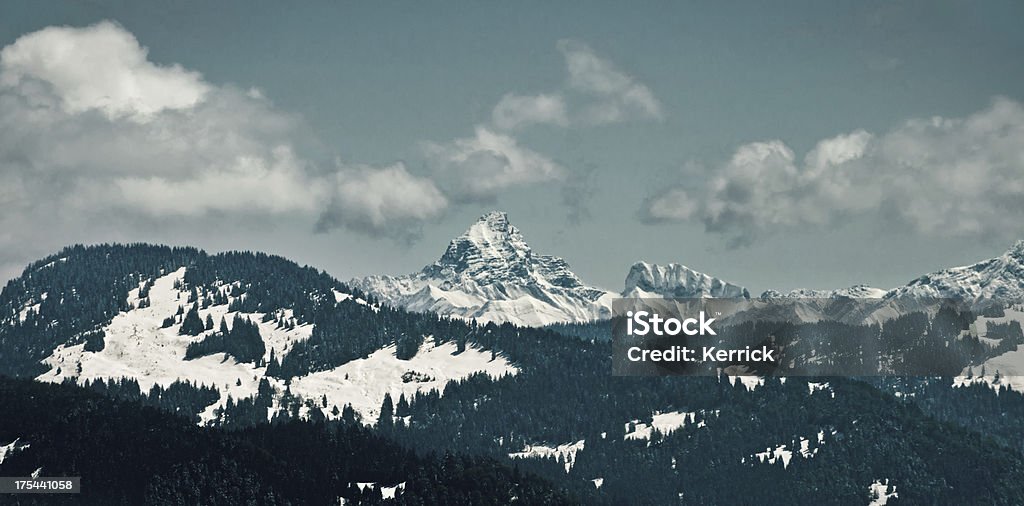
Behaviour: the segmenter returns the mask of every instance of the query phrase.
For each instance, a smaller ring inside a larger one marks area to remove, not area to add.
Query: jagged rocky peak
[[[585,321],[609,317],[612,293],[586,285],[570,270],[569,264],[559,257],[534,253],[517,228],[511,224],[506,213],[495,211],[482,216],[458,237],[451,241],[439,260],[418,272],[403,276],[371,276],[351,281],[353,285],[375,295],[386,303],[415,311],[429,311],[484,321],[511,322],[522,325],[539,326],[556,322]]]
[[[518,229],[510,223],[506,212],[494,211],[482,216],[461,235],[450,242],[442,257],[434,264],[425,268],[424,273],[431,276],[449,279],[471,280],[478,285],[485,286],[497,283],[528,283],[536,281],[538,276],[552,285],[568,288],[583,286],[581,282],[563,259],[552,256],[534,254]]]
[[[651,264],[646,262],[637,262],[631,268],[626,278],[623,296],[627,297],[648,296],[656,296],[674,298],[697,298],[702,297],[725,298],[750,298],[749,291],[745,288],[691,269],[681,264],[671,263],[664,265]]]
[[[1024,239],[1016,241],[1008,251],[1005,255],[1014,259],[1018,262],[1024,263]]]
[[[510,223],[506,213],[495,211],[482,216],[461,235],[450,242],[446,250],[434,267],[459,273],[465,273],[483,282],[476,274],[481,274],[488,277],[501,271],[520,277],[527,275],[526,267],[530,262],[532,254],[531,248],[525,242],[519,230]]]

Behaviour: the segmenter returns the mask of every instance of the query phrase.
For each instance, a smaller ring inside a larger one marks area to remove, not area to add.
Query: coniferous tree
[[[198,314],[198,307],[196,303],[192,306],[185,316],[178,334],[196,336],[202,334],[205,329],[204,325]]]
[[[390,393],[386,393],[380,409],[380,415],[378,421],[378,427],[385,429],[389,428],[393,425],[394,405]]]

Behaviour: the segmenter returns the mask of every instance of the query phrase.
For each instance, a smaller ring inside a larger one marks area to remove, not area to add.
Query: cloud
[[[500,191],[513,187],[561,179],[567,174],[564,168],[547,157],[522,146],[511,136],[494,132],[483,126],[477,126],[473,137],[460,138],[446,144],[424,143],[424,150],[438,178],[450,196],[459,201],[485,201],[495,198]]]
[[[457,202],[493,200],[502,189],[557,180],[562,181],[560,191],[562,203],[567,207],[569,223],[578,223],[589,217],[588,203],[593,194],[591,170],[580,170],[570,173],[547,157],[518,145],[511,133],[535,125],[552,125],[561,127],[602,125],[635,120],[659,120],[664,118],[662,107],[649,88],[633,77],[621,71],[611,62],[599,56],[587,45],[578,41],[566,39],[558,42],[557,47],[564,57],[568,79],[559,89],[550,92],[528,95],[507,92],[492,109],[490,126],[478,125],[474,137],[457,139],[447,144],[426,143],[427,153],[445,189]]]
[[[188,217],[200,217],[215,212],[232,212],[243,213],[253,210],[274,214],[292,212],[313,213],[318,211],[319,203],[323,201],[324,182],[310,177],[305,173],[302,160],[298,159],[289,145],[281,145],[272,150],[268,156],[237,157],[225,166],[212,167],[192,177],[181,179],[166,176],[124,177],[114,181],[123,198],[123,204],[138,212],[155,217],[183,216]]]
[[[448,200],[431,180],[410,175],[403,164],[399,163],[388,167],[378,168],[364,166],[345,170],[337,174],[333,197],[329,206],[321,215],[317,224],[317,231],[327,231],[339,227],[343,227],[401,239],[411,239],[419,236],[421,224],[425,221],[435,219],[442,215],[448,205]]]
[[[562,97],[558,95],[546,94],[541,94],[533,96],[523,96],[510,93],[503,96],[492,112],[492,121],[497,128],[504,130],[512,130],[531,124],[552,124],[562,126],[568,125],[566,106]]]
[[[75,216],[115,216],[122,212],[158,220],[169,217],[202,217],[214,212],[263,215],[292,212],[310,212],[320,199],[318,178],[295,152],[291,139],[296,121],[261,99],[231,87],[218,87],[191,79],[197,75],[174,67],[170,71],[137,59],[146,55],[132,36],[117,25],[106,22],[84,28],[49,28],[23,36],[0,52],[0,172],[19,181],[25,197],[20,206],[26,215],[34,216],[33,207],[47,203]],[[121,76],[96,78],[78,67],[98,57],[90,51],[103,51],[112,61],[129,63],[102,67]]]
[[[728,161],[711,172],[705,181],[685,186],[681,184],[649,197],[642,207],[642,217],[649,221],[702,221],[708,231],[725,235],[732,244],[748,243],[764,235],[784,231],[816,229],[835,225],[851,217],[868,216],[883,224],[900,224],[919,234],[966,237],[1019,238],[1024,231],[1024,106],[1007,98],[995,98],[990,106],[964,118],[912,119],[879,136],[860,130],[822,140],[799,161],[788,145],[778,140],[750,143],[738,147]]]
[[[159,65],[148,60],[146,50],[133,35],[115,23],[103,22],[85,27],[52,27],[26,34],[0,50],[0,210],[0,264],[5,266],[30,260],[74,241],[91,241],[98,237],[132,239],[174,226],[193,231],[256,225],[270,230],[277,223],[317,220],[380,236],[390,219],[407,231],[415,220],[433,218],[446,202],[435,188],[395,167],[347,169],[320,166],[301,153],[300,120],[274,107],[258,90],[208,83],[200,74],[177,65]],[[405,193],[399,200],[380,197],[384,185]],[[331,214],[343,209],[345,218]]]
[[[533,95],[505,94],[492,111],[492,125],[499,130],[512,131],[529,125],[544,124],[560,126],[595,126],[637,120],[660,120],[664,118],[663,108],[650,89],[635,78],[619,70],[612,62],[599,56],[587,45],[579,41],[565,39],[557,42],[557,47],[564,57],[568,78],[564,85],[555,91]]]
[[[110,118],[125,117],[141,120],[165,110],[189,109],[202,101],[210,89],[199,73],[185,70],[178,65],[160,66],[148,61],[146,48],[142,47],[133,35],[112,22],[106,21],[84,28],[50,27],[22,36],[0,52],[3,68],[0,85],[30,90],[33,82],[44,84],[59,100],[64,110],[71,114],[98,109]]]
[[[697,202],[682,188],[672,188],[653,197],[648,198],[644,206],[645,212],[644,217],[651,222],[678,221],[687,221],[694,217],[699,210]]]
[[[584,124],[597,125],[637,119],[651,119],[660,120],[664,116],[661,105],[649,88],[631,76],[619,70],[609,61],[595,54],[589,46],[579,41],[566,39],[558,42],[558,48],[564,56],[569,76],[568,87],[572,90],[591,96],[593,100],[585,105],[576,116],[576,121]]]

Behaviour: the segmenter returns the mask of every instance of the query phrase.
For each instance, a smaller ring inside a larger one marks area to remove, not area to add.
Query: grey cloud
[[[487,201],[493,199],[504,189],[562,179],[567,171],[559,164],[543,155],[518,144],[517,140],[509,135],[495,132],[483,126],[477,126],[472,137],[460,138],[445,144],[425,143],[423,147],[433,171],[434,176],[452,199],[460,202]]]
[[[511,93],[504,95],[492,111],[492,124],[500,130],[513,130],[533,124],[592,126],[635,120],[659,120],[664,118],[663,107],[649,88],[634,77],[622,71],[610,61],[598,55],[585,43],[565,38],[557,43],[557,48],[563,55],[568,76],[566,83],[559,90],[533,95],[522,95]]]
[[[325,232],[340,227],[408,241],[419,237],[423,221],[438,219],[448,207],[448,200],[430,179],[413,176],[401,163],[385,168],[359,167],[344,170],[336,175],[336,182],[331,200],[327,208],[320,216],[316,227],[318,231]]]
[[[636,119],[662,119],[664,114],[660,103],[647,86],[620,70],[609,61],[599,56],[587,45],[578,41],[566,39],[558,42],[558,48],[565,58],[569,75],[568,88],[592,97],[576,115],[575,121],[585,124],[592,125],[612,123]]]
[[[159,66],[147,60],[147,51],[133,35],[114,23],[102,22],[85,28],[51,27],[27,34],[0,50],[0,207],[0,249],[16,258],[0,257],[0,262],[26,261],[66,244],[101,236],[130,238],[166,226],[188,226],[199,229],[227,226],[248,226],[256,221],[270,230],[277,221],[320,220],[322,229],[340,226],[379,236],[392,224],[408,231],[416,221],[434,219],[448,203],[429,183],[409,176],[402,167],[321,168],[300,153],[299,119],[276,108],[257,91],[207,83],[199,73],[174,65]],[[382,194],[382,185],[407,192],[397,203]],[[418,200],[410,196],[412,190],[422,190]],[[32,252],[18,245],[33,244]]]
[[[782,140],[748,143],[737,148],[730,160],[711,171],[704,181],[676,186],[646,199],[640,214],[645,221],[702,221],[708,231],[723,234],[731,245],[749,243],[764,235],[785,230],[811,230],[838,224],[851,217],[872,216],[881,223],[895,221],[916,233],[942,236],[1019,238],[1024,228],[1024,106],[1007,98],[995,98],[990,106],[964,118],[934,118],[910,120],[879,136],[860,130],[822,140],[800,160]]]

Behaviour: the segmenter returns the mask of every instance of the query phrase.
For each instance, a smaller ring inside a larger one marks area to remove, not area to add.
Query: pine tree
[[[410,407],[403,393],[399,399],[396,408],[395,414],[400,417],[408,416]]]
[[[198,306],[194,304],[183,319],[179,334],[184,335],[190,335],[194,336],[199,335],[204,331],[204,325],[198,314]]]
[[[390,428],[393,424],[394,407],[392,399],[389,393],[386,393],[380,409],[380,416],[378,420],[378,426],[382,428]]]

